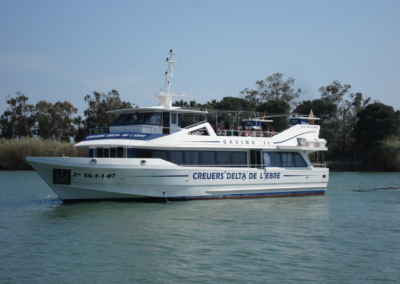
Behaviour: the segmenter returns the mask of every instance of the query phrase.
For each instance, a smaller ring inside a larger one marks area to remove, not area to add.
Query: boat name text
[[[193,179],[204,179],[202,180],[209,179],[247,179],[247,174],[248,174],[248,179],[280,179],[281,177],[281,173],[271,172],[265,173],[265,175],[261,172],[258,176],[257,173],[228,173],[227,172],[225,177],[225,173],[207,172],[195,172],[193,175]]]

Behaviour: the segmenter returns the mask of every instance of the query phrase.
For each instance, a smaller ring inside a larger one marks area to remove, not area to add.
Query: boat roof
[[[196,113],[200,114],[205,113],[209,113],[206,111],[192,109],[188,109],[179,107],[171,107],[167,108],[163,106],[155,106],[155,107],[135,108],[121,109],[109,111],[105,112],[108,114],[126,114],[140,112],[150,112],[148,111],[154,112],[158,112],[171,111],[181,113]]]

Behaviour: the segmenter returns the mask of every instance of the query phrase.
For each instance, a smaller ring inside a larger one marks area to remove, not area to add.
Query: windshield
[[[161,113],[136,113],[132,114],[123,114],[118,117],[116,121],[111,124],[111,126],[126,125],[140,125],[144,124],[151,125],[161,125]]]

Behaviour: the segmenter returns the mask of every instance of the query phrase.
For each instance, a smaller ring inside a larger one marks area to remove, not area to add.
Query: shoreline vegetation
[[[331,171],[375,171],[400,172],[400,110],[396,110],[391,106],[375,101],[359,92],[351,92],[351,85],[334,80],[330,85],[319,87],[320,97],[312,100],[302,100],[301,96],[306,92],[293,86],[295,81],[292,77],[285,79],[283,74],[276,73],[263,80],[257,80],[254,89],[245,88],[237,97],[228,96],[219,101],[215,99],[202,103],[181,100],[173,102],[171,106],[205,111],[207,119],[214,128],[242,127],[244,118],[250,117],[267,118],[273,121],[262,125],[262,131],[282,132],[288,128],[287,116],[298,114],[313,116],[319,119],[312,122],[321,127],[319,138],[326,139],[329,151],[309,156],[312,162],[318,163],[319,157],[326,161]],[[139,106],[130,102],[122,101],[117,90],[113,90],[107,93],[94,92],[85,96],[84,101],[87,105],[83,112],[85,117],[76,116],[78,109],[67,101],[53,103],[42,100],[34,104],[27,103],[29,98],[19,91],[13,96],[7,97],[8,109],[0,116],[0,145],[0,170],[26,170],[31,168],[25,161],[25,156],[42,156],[53,157],[60,156],[80,157],[88,155],[86,149],[76,149],[71,141],[80,142],[94,130],[100,130],[117,120],[118,114],[106,114],[111,110],[134,108]],[[181,118],[182,126],[192,124],[195,118],[189,115]],[[24,140],[23,137],[37,137],[37,140]],[[231,111],[236,111],[233,116]]]
[[[27,137],[22,137],[18,139],[0,139],[0,170],[34,170],[26,161],[25,158],[29,156],[46,157],[61,157],[64,155],[70,157],[88,157],[88,152],[86,148],[78,148],[74,147],[75,143],[53,140],[45,140],[41,138]]]
[[[87,148],[78,148],[74,147],[75,143],[53,140],[45,140],[41,138],[27,137],[22,137],[18,139],[0,139],[0,170],[33,170],[32,166],[26,163],[25,157],[29,156],[48,157],[61,157],[64,155],[70,157],[88,157],[88,152]],[[367,166],[359,162],[333,161],[326,161],[327,166],[331,172],[356,171],[361,172],[400,172],[400,141],[391,139],[384,141],[380,158]]]

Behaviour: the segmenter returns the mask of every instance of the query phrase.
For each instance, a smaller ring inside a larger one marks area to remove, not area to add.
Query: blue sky
[[[159,101],[153,96],[157,92],[159,72],[163,86],[163,74],[167,66],[164,62],[170,49],[178,52],[175,58],[180,62],[175,69],[172,92],[185,94],[185,100],[195,100],[201,103],[214,99],[220,100],[226,96],[237,96],[245,88],[254,88],[256,81],[278,72],[295,79],[295,87],[308,91],[300,99],[319,99],[318,87],[330,85],[334,79],[344,84],[351,84],[351,92],[360,92],[400,110],[399,82],[400,77],[400,1],[225,1],[221,0],[155,1],[15,1],[0,0],[0,114],[6,109],[6,97],[20,91],[29,97],[29,102],[34,104],[40,100],[51,102],[68,101],[78,108],[81,116],[87,106],[83,98],[94,91],[108,92],[114,89],[118,90],[122,99],[143,107],[157,105]]]

